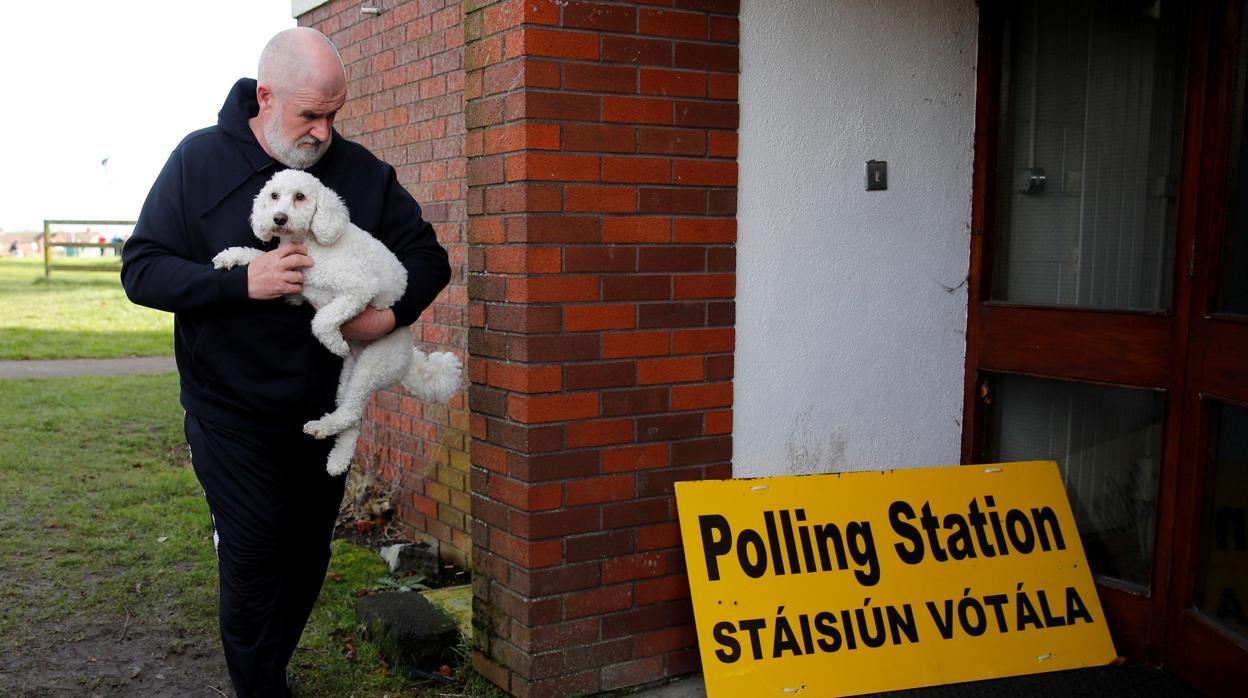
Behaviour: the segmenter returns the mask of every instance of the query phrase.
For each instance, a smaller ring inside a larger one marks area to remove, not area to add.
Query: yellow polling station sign
[[[841,696],[1102,665],[1115,661],[1115,653],[1056,462],[1029,462],[739,480],[678,482],[676,495],[706,687],[710,697]]]

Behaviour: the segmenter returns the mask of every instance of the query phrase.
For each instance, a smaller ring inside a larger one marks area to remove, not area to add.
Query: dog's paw
[[[353,423],[349,417],[345,416],[339,411],[335,411],[315,420],[307,422],[303,428],[304,433],[317,439],[322,439],[337,435],[351,427]]]
[[[316,439],[323,439],[331,435],[325,418],[320,419],[307,422],[303,427],[303,432],[308,435]]]
[[[326,469],[329,475],[336,477],[347,471],[351,463],[359,433],[358,428],[345,430],[339,435],[327,458]]]
[[[229,269],[236,265],[235,264],[228,250],[217,254],[212,260],[213,266],[216,269]]]
[[[350,347],[340,333],[327,333],[317,337],[327,349],[339,357],[345,358],[350,355]]]
[[[248,264],[263,253],[262,251],[254,248],[240,247],[230,247],[218,253],[212,260],[214,268],[219,269],[227,269]]]

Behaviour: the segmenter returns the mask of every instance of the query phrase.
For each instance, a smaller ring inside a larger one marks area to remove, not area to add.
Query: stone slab
[[[414,592],[389,592],[362,597],[355,602],[356,616],[369,635],[378,645],[382,654],[392,666],[413,675],[412,671],[434,673],[443,665],[454,666],[458,658],[455,650],[460,644],[460,632],[457,625],[424,596]]]

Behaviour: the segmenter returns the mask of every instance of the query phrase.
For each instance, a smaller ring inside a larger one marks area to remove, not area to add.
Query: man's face
[[[264,124],[264,133],[269,149],[277,160],[288,167],[296,169],[306,169],[316,163],[324,154],[330,145],[333,123],[337,113],[345,102],[345,90],[329,93],[323,91],[294,89],[287,94],[280,95],[270,92],[268,96],[268,111]]]

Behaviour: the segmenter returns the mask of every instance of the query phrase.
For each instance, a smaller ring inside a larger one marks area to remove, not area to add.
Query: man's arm
[[[386,206],[380,239],[394,252],[407,271],[407,284],[405,294],[392,308],[394,326],[406,326],[414,323],[450,281],[451,272],[447,253],[438,242],[432,225],[423,219],[420,206],[399,183],[393,168],[387,167]],[[384,326],[384,318],[370,318],[367,309],[360,319],[368,323],[381,322],[377,327]],[[384,315],[386,311],[377,311]]]
[[[340,326],[340,330],[345,338],[352,341],[371,341],[381,338],[393,331],[397,326],[394,313],[392,309],[379,310],[367,305],[360,314]]]
[[[449,283],[451,276],[451,269],[446,251],[439,245],[433,227],[421,217],[419,206],[416,206],[416,215],[419,225],[419,231],[411,237],[411,249],[404,254],[397,254],[408,272],[408,281],[405,296],[394,305],[396,324],[405,326],[414,323]]]
[[[145,201],[133,234],[123,247],[121,279],[128,296],[133,303],[171,312],[182,312],[222,303],[246,300],[248,296],[247,267],[239,267],[223,271],[213,269],[211,265],[193,261],[185,221],[183,194],[183,164],[180,151],[175,150],[166,163]]]

